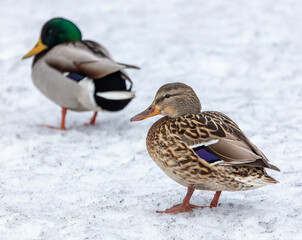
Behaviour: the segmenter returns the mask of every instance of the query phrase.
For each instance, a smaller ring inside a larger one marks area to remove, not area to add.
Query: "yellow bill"
[[[25,59],[38,54],[39,53],[48,48],[47,46],[43,44],[41,38],[40,38],[37,43],[34,47],[35,48],[31,49],[25,56],[24,55],[22,59]]]

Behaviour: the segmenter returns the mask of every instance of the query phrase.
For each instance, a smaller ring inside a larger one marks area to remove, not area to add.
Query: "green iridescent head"
[[[76,25],[70,21],[66,19],[62,18],[53,18],[45,23],[42,29],[40,38],[38,42],[32,50],[23,57],[23,59],[37,54],[47,49],[49,49],[59,44],[69,42],[80,41],[82,37],[80,31]]]
[[[42,43],[49,47],[50,48],[62,43],[69,42],[77,41],[81,40],[81,33],[77,26],[73,23],[70,21],[63,18],[54,18],[45,23],[45,24],[42,29],[41,33],[41,37]]]

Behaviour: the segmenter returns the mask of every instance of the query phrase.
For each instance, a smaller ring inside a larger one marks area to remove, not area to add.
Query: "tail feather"
[[[280,172],[280,169],[274,165],[269,163],[267,163],[269,168]]]
[[[278,181],[266,174],[265,173],[262,177],[262,181],[268,184],[276,184],[280,182]]]
[[[135,97],[135,93],[134,92],[126,91],[109,91],[105,92],[97,92],[96,95],[100,97],[104,98],[108,100],[126,100],[131,99]]]

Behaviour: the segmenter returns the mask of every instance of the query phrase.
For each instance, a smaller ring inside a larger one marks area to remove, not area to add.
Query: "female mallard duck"
[[[117,111],[123,109],[131,100],[135,94],[131,92],[132,82],[123,69],[126,68],[138,68],[134,66],[115,62],[105,48],[96,42],[87,40],[82,40],[81,33],[75,24],[63,18],[54,18],[45,23],[42,29],[40,39],[33,49],[22,58],[24,59],[35,55],[32,68],[32,79],[37,88],[47,97],[54,102],[62,107],[62,117],[60,129],[65,130],[65,118],[67,109],[78,111],[95,111],[93,118],[87,125],[94,124],[98,111],[102,109],[112,111]],[[127,88],[126,80],[131,85]]]
[[[185,211],[189,211],[200,206],[191,205],[189,201],[195,189],[204,190],[217,191],[209,207],[217,207],[221,191],[240,191],[258,188],[268,184],[274,184],[278,182],[266,173],[265,168],[269,168],[279,171],[277,167],[269,163],[264,154],[253,144],[230,118],[223,114],[218,112],[210,111],[201,112],[201,105],[199,100],[192,88],[182,83],[174,83],[164,85],[159,89],[151,106],[141,113],[133,117],[130,121],[139,121],[160,114],[166,115],[153,124],[148,133],[147,138],[147,149],[150,156],[161,169],[171,178],[180,184],[188,188],[187,193],[182,203],[164,211],[157,211],[161,213],[175,213]]]

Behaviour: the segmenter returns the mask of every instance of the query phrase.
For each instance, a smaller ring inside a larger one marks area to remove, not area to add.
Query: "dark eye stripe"
[[[165,98],[169,98],[173,96],[177,96],[182,94],[166,94],[166,95],[157,99],[156,98],[155,104],[157,104],[164,101]]]

